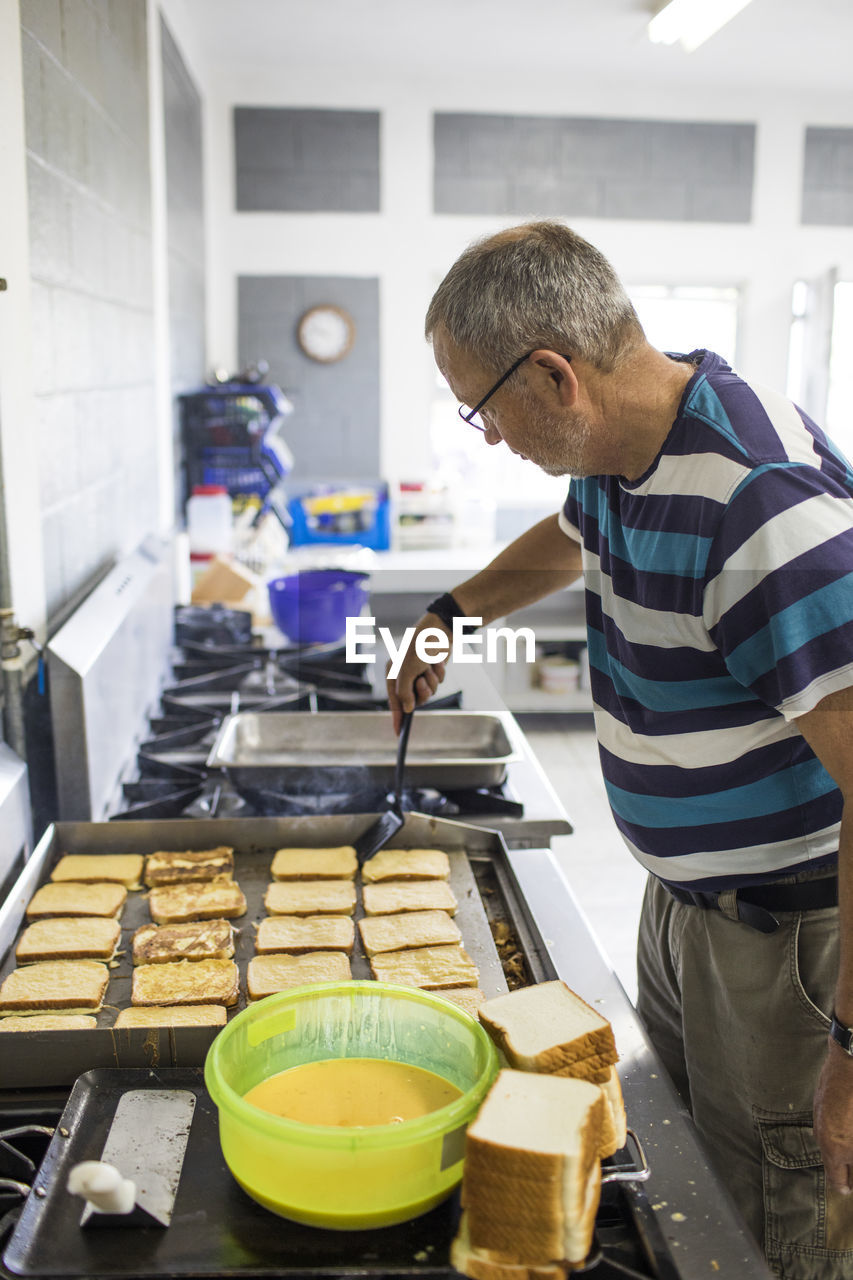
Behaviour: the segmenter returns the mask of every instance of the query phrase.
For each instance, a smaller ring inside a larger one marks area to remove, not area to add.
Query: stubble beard
[[[588,447],[591,436],[591,424],[589,418],[579,412],[575,414],[567,431],[566,422],[544,408],[535,397],[525,388],[523,392],[524,408],[527,426],[531,433],[531,447],[529,452],[525,451],[525,456],[546,474],[553,477],[568,476],[579,479],[597,472],[590,464]]]

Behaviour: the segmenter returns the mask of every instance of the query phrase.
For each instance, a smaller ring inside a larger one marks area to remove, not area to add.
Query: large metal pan
[[[322,712],[311,715],[283,712],[252,713],[248,710],[224,718],[207,760],[208,768],[223,768],[237,787],[255,787],[291,793],[299,791],[355,791],[371,787],[389,790],[393,785],[397,746],[388,712]],[[522,758],[511,739],[507,721],[497,714],[449,711],[414,717],[406,758],[406,785],[451,789],[493,786],[503,781],[508,765]]]
[[[270,880],[270,863],[277,847],[327,847],[353,843],[375,822],[376,814],[279,818],[60,823],[48,828],[0,909],[0,982],[15,968],[14,945],[26,924],[25,907],[63,854],[151,853],[159,849],[207,849],[225,844],[234,848],[236,879],[247,898],[247,913],[234,922],[237,927],[235,960],[240,971],[240,995],[235,1011],[246,1006],[246,967],[254,954],[255,923],[265,915],[263,896]],[[111,968],[106,1003],[97,1016],[97,1027],[83,1030],[5,1033],[0,1051],[0,1089],[69,1085],[84,1071],[100,1067],[180,1067],[201,1065],[217,1028],[195,1027],[114,1029],[117,1011],[131,1004],[132,936],[136,928],[151,921],[145,892],[130,892],[121,917],[122,937],[115,967]],[[456,916],[466,949],[480,970],[480,987],[489,998],[506,990],[507,982],[489,926],[485,904],[475,884],[473,861],[490,860],[500,878],[512,924],[535,980],[553,975],[544,957],[544,943],[527,928],[522,905],[512,900],[513,886],[505,877],[506,849],[499,834],[459,822],[408,813],[403,828],[389,844],[394,847],[445,848],[451,863],[450,884],[460,905]],[[371,970],[358,937],[351,959],[353,977],[368,978]],[[359,897],[354,919],[359,920],[364,911]]]

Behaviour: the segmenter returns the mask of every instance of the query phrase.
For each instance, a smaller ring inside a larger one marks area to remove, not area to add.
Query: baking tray
[[[376,819],[376,814],[313,818],[190,820],[108,823],[61,823],[49,828],[0,911],[0,981],[15,968],[14,947],[25,924],[24,911],[35,890],[49,879],[51,870],[63,853],[150,853],[158,849],[204,849],[227,844],[235,848],[235,877],[247,899],[247,914],[233,922],[237,931],[235,960],[240,970],[240,996],[229,1017],[246,1006],[246,967],[254,952],[255,925],[266,916],[262,898],[271,878],[269,868],[276,848],[287,846],[319,847],[349,844]],[[121,953],[113,963],[103,1009],[97,1015],[97,1027],[90,1030],[4,1033],[0,1047],[0,1088],[70,1085],[83,1072],[96,1067],[177,1067],[201,1065],[218,1029],[199,1027],[114,1029],[117,1011],[130,1005],[132,971],[130,942],[135,928],[150,921],[146,891],[130,891],[121,918]],[[447,850],[451,865],[450,883],[460,906],[456,916],[465,948],[480,970],[479,985],[488,997],[505,992],[507,984],[469,857],[506,859],[505,845],[496,833],[446,820],[411,814],[389,847],[438,847]],[[356,926],[356,944],[350,961],[354,978],[370,978],[370,970]],[[354,919],[363,917],[360,887]]]
[[[223,768],[235,785],[284,791],[338,792],[378,787],[389,791],[393,785],[397,746],[388,711],[319,712],[310,716],[288,712],[246,712],[225,716],[207,759],[208,768]],[[521,757],[511,740],[507,723],[501,716],[486,712],[441,711],[413,717],[405,764],[405,785],[443,789],[494,786],[503,782],[508,765]]]
[[[204,1088],[201,1070],[99,1070],[85,1072],[75,1085],[3,1259],[6,1269],[22,1276],[123,1278],[178,1276],[417,1276],[425,1278],[456,1275],[449,1265],[449,1247],[459,1221],[458,1193],[424,1216],[396,1226],[364,1231],[328,1231],[291,1222],[266,1211],[242,1191],[227,1169],[219,1146],[216,1108]],[[121,1095],[129,1089],[191,1089],[196,1103],[170,1227],[79,1227],[83,1202],[66,1191],[68,1172],[80,1160],[99,1159]]]

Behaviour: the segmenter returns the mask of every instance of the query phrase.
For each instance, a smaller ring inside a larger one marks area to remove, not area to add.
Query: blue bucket
[[[271,579],[267,585],[272,616],[277,626],[290,641],[297,644],[332,643],[345,637],[347,618],[359,616],[369,596],[365,584],[367,573],[330,569],[302,571],[295,575]]]

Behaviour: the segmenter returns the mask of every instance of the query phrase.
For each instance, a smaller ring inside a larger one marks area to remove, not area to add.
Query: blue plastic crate
[[[312,545],[359,545],[375,550],[388,550],[390,546],[390,518],[387,485],[379,485],[372,489],[368,486],[348,489],[343,487],[318,488],[291,498],[288,507],[292,522],[289,534],[291,546]],[[364,495],[364,501],[357,501],[357,495]]]

